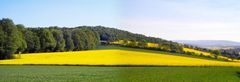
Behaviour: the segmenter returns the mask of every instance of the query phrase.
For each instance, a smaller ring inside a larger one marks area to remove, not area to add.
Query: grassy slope
[[[0,61],[0,64],[48,64],[69,65],[150,65],[169,66],[240,66],[240,62],[228,62],[212,60],[199,57],[195,56],[189,56],[185,55],[168,53],[164,52],[155,51],[139,49],[128,48],[118,47],[113,47],[109,46],[111,47],[101,47],[97,50],[82,51],[70,52],[65,52],[45,53],[44,53],[22,54],[21,59],[3,60]]]
[[[0,66],[0,77],[1,77],[0,81],[3,82],[40,82],[44,81],[44,82],[48,81],[55,82],[67,82],[65,81],[72,82],[157,82],[211,82],[239,82],[240,78],[238,73],[240,69],[236,67],[94,67],[72,66]]]

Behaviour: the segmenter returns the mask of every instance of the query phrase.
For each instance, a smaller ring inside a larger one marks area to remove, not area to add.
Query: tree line
[[[25,26],[21,24],[15,25],[13,21],[12,20],[7,18],[4,18],[0,20],[0,59],[8,59],[13,58],[12,54],[17,53],[24,53],[45,52],[53,52],[66,51],[70,51],[87,50],[96,48],[96,47],[99,43],[100,38],[98,33],[90,29],[82,28],[60,28],[56,26],[52,27],[32,28],[25,28]]]
[[[183,47],[186,47],[198,50],[203,51],[209,52],[215,54],[216,56],[221,55],[228,57],[234,58],[238,58],[239,60],[239,53],[229,51],[217,50],[212,50],[189,45],[180,44],[175,42],[170,41],[159,38],[146,36],[145,35],[133,33],[126,31],[114,28],[112,28],[101,26],[80,26],[72,28],[66,27],[59,27],[55,26],[49,27],[32,27],[26,28],[24,25],[20,24],[15,25],[13,21],[12,20],[7,18],[4,18],[0,20],[0,59],[6,59],[13,58],[12,54],[17,53],[24,53],[45,52],[49,52],[70,51],[87,50],[96,48],[99,44],[100,41],[104,41],[109,43],[112,42],[121,40],[125,41],[124,46],[129,47],[141,48],[148,49],[164,51],[177,53],[190,54],[195,54],[193,53],[188,53],[183,51]],[[154,43],[159,45],[156,47],[149,47],[148,48],[147,43]],[[129,43],[126,41],[130,41]]]
[[[114,45],[126,47],[137,48],[139,48],[153,50],[162,51],[176,53],[184,53],[183,48],[181,45],[180,47],[178,43],[178,45],[172,44],[156,43],[141,42],[133,40],[127,41],[129,40],[119,40],[121,41],[117,41],[121,43],[117,43],[113,42],[109,44]],[[151,46],[151,44],[153,45],[155,46]]]
[[[196,46],[190,45],[186,45],[185,43],[184,47],[193,49],[201,51],[208,52],[214,55],[215,58],[217,59],[218,56],[222,56],[230,58],[231,60],[235,60],[233,59],[239,60],[240,59],[240,55],[239,51],[240,53],[240,48],[228,49],[209,49]],[[186,53],[189,54],[195,54],[193,53]]]
[[[124,41],[124,45],[120,45],[123,46],[128,47],[141,48],[155,50],[165,51],[169,52],[180,53],[184,53],[183,49],[183,45],[179,44],[175,42],[170,41],[159,38],[146,36],[145,35],[133,33],[126,31],[114,28],[110,28],[101,26],[95,26],[97,27],[92,27],[88,28],[91,29],[95,31],[100,35],[100,39],[103,41],[112,42],[122,40]],[[159,45],[156,47],[150,47],[146,44],[149,43],[154,43]]]
[[[235,48],[233,49],[220,49],[222,54],[227,57],[234,59],[238,59],[239,61],[240,57],[240,48]]]
[[[111,42],[119,40],[126,40],[131,41],[134,43],[137,41],[141,43],[143,43],[138,45],[144,46],[144,44],[149,43],[157,43],[163,48],[160,48],[161,50],[166,51],[177,52],[181,52],[182,50],[182,46],[177,43],[159,38],[144,36],[146,35],[132,33],[127,31],[121,30],[115,28],[111,28],[100,26],[79,26],[74,28],[60,27],[55,26],[49,27],[32,27],[26,28],[24,25],[20,24],[15,25],[13,21],[12,20],[7,18],[3,18],[0,22],[0,59],[8,59],[13,57],[12,54],[17,53],[25,53],[46,52],[71,51],[83,50],[94,49],[99,44],[100,40],[103,41]],[[128,44],[131,45],[132,47],[132,44]]]

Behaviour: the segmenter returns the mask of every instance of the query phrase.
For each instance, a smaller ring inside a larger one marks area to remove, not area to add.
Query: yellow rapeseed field
[[[156,48],[160,46],[159,45],[155,43],[147,43],[147,46],[151,48],[152,46],[152,48]]]
[[[208,52],[201,51],[193,49],[188,48],[184,48],[182,49],[186,52],[192,52],[196,54],[197,55],[201,55],[202,53],[203,56],[207,56],[213,58],[214,58],[214,54],[212,54]],[[223,56],[218,56],[217,55],[218,59],[226,60],[230,60],[228,61],[232,60],[228,58]],[[236,60],[235,59],[235,61],[236,61]]]
[[[193,52],[197,55],[200,55],[201,54],[205,56],[214,57],[214,55],[208,52],[205,52],[193,49],[188,48],[184,48],[182,49],[186,52]]]
[[[147,47],[151,48],[155,48],[159,47],[159,44],[153,43],[147,43]],[[114,44],[125,45],[125,44],[124,40],[119,40],[117,41],[111,42],[111,44]],[[127,43],[131,43],[131,41],[127,41]],[[138,43],[137,41],[136,43]]]
[[[173,55],[158,53],[144,52],[140,51],[120,50],[116,49],[113,49],[109,50],[95,50],[83,51],[67,52],[63,52],[43,53],[23,54],[22,54],[20,59],[2,60],[0,60],[0,64],[56,64],[61,65],[65,64],[72,65],[153,65],[174,66],[240,66],[240,62],[228,62],[211,60],[196,58],[181,56]]]

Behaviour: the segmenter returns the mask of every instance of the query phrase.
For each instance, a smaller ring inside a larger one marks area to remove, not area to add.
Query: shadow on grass
[[[217,67],[224,67],[222,68],[227,67],[225,66],[218,66],[204,65],[196,66],[192,65],[194,66],[179,65],[136,65],[128,64],[112,65],[107,65],[101,64],[97,65],[83,64],[1,64],[0,66],[74,66],[89,67],[192,67],[203,68],[207,68],[214,67],[212,68]],[[236,68],[236,66],[227,66],[228,67]],[[240,78],[240,72],[237,72],[237,74]],[[238,66],[237,68],[239,68]]]
[[[240,79],[240,71],[237,71],[236,74]]]

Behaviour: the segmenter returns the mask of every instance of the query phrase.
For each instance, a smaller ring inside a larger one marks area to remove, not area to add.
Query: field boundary
[[[215,66],[207,65],[195,66],[191,66],[177,65],[94,65],[80,64],[1,64],[0,66],[76,66],[91,67],[240,67],[240,66]]]

